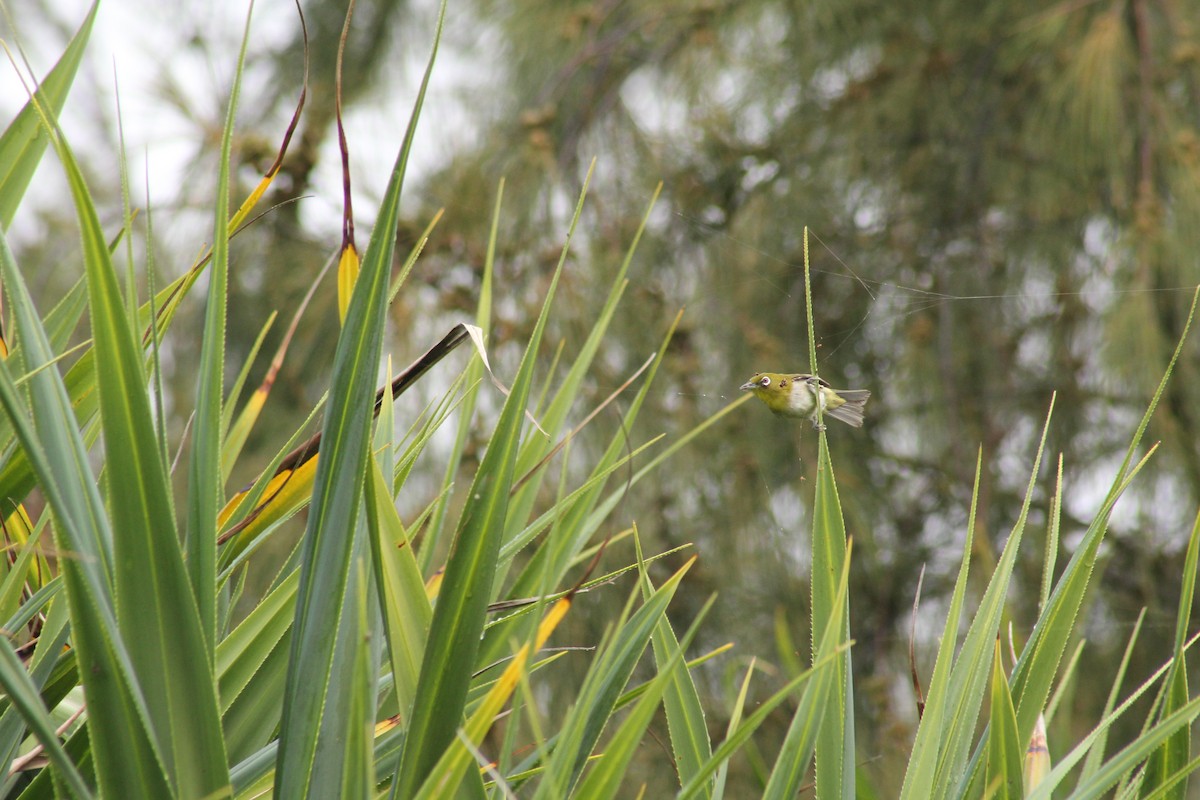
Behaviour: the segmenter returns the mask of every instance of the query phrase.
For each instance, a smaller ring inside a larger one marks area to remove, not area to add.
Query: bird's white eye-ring
[[[765,387],[769,387],[771,383],[771,379],[769,376],[765,376],[761,379],[760,384]]]

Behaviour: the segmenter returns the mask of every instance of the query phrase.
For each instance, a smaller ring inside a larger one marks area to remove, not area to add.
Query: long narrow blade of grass
[[[563,725],[553,752],[546,766],[546,774],[534,797],[538,800],[570,796],[613,713],[627,683],[684,576],[695,561],[694,557],[666,581],[627,620],[622,620],[608,643],[593,661],[572,709]]]
[[[1018,729],[1023,739],[1031,734],[1038,715],[1044,707],[1060,660],[1075,629],[1074,623],[1081,608],[1107,527],[1110,513],[1122,493],[1145,460],[1130,468],[1136,450],[1182,351],[1195,316],[1200,293],[1199,288],[1194,296],[1180,339],[1127,451],[1126,457],[1100,510],[1084,535],[1053,591],[1013,671],[1010,683],[1017,702]]]
[[[837,576],[841,574],[847,559],[846,532],[825,432],[820,435],[813,517],[811,594],[813,660],[826,633],[825,626],[830,619],[842,619],[841,641],[849,641],[848,607],[841,615],[836,614],[832,604],[838,601]],[[855,777],[853,716],[854,709],[850,651],[846,650],[837,661],[835,681],[819,728],[816,745],[816,773],[817,793],[823,797],[853,798]]]
[[[616,310],[627,283],[626,276],[660,190],[661,184],[652,197],[618,271],[611,284],[608,296],[584,343],[542,417],[546,429],[553,435],[560,430],[586,376]],[[522,481],[514,499],[514,512],[511,516],[505,539],[506,546],[522,533],[523,527],[531,512],[543,474],[538,468],[554,450],[550,442],[531,438],[523,448],[518,461],[518,469],[522,476]],[[608,449],[594,467],[593,474],[598,474],[626,448],[625,433],[633,423],[662,357],[660,350],[623,424],[620,435],[615,436]],[[553,551],[554,563],[548,566],[547,578],[556,582],[568,561],[584,546],[591,532],[575,524],[566,524],[565,529],[578,531],[577,535]],[[596,503],[603,487],[598,485],[572,511],[582,515]],[[531,563],[517,582],[521,591],[533,588],[528,582],[532,576],[541,574],[543,565]],[[676,327],[673,323],[663,343],[664,350]],[[501,567],[507,569],[508,563],[506,559]]]
[[[763,796],[765,800],[789,800],[797,796],[815,750],[816,742],[829,706],[841,690],[838,682],[842,679],[840,649],[848,648],[849,643],[844,637],[845,627],[837,623],[848,613],[847,598],[851,548],[848,542],[847,552],[833,605],[833,616],[827,625],[813,662],[816,666],[812,672],[812,679],[805,685],[788,731],[773,768]]]
[[[63,750],[47,710],[42,704],[37,687],[33,685],[25,668],[7,640],[0,642],[0,682],[4,687],[8,698],[20,711],[57,771],[56,777],[61,781],[69,796],[75,798],[91,798],[91,792],[72,760]]]
[[[62,587],[61,578],[57,578],[37,593],[26,603],[37,610],[33,613],[45,615],[33,656],[24,666],[27,678],[40,695],[40,702],[47,708],[55,708],[79,683],[73,655],[64,653],[70,631],[67,593],[59,591]],[[21,742],[27,734],[27,725],[16,708],[10,705],[0,717],[0,763],[11,764]],[[0,782],[0,796],[10,796],[16,776],[10,771],[6,780]],[[4,629],[13,629],[17,627],[11,619]]]
[[[258,418],[272,389],[302,317],[332,262],[330,259],[314,280],[295,311],[259,385],[245,402],[235,421],[233,420],[234,402],[240,395],[250,368],[267,333],[275,318],[275,313],[271,314],[247,356],[246,363],[230,391],[222,424],[224,443],[222,447],[222,480],[227,481],[245,442]],[[218,521],[218,527],[222,526],[227,512],[223,509]]]
[[[94,350],[89,345],[67,371],[63,379],[78,426],[87,432],[99,429],[88,427],[98,410]],[[87,304],[86,279],[82,278],[45,316],[44,327],[52,347],[50,352],[58,353],[78,324]],[[0,496],[23,497],[32,490],[35,482],[34,473],[23,452],[17,452],[0,470]],[[27,369],[45,368],[54,361],[26,363],[22,347],[16,347],[11,355]],[[149,304],[143,304],[141,311],[142,319],[148,319]],[[5,424],[0,430],[6,439],[12,432]],[[168,290],[164,290],[159,296],[165,298]],[[85,436],[85,440],[89,445],[93,442]],[[160,335],[165,327],[159,327]]]
[[[1127,641],[1120,663],[1112,679],[1112,684],[1100,718],[1105,719],[1111,715],[1120,698],[1120,693],[1145,620],[1146,609],[1142,608]],[[1087,751],[1087,757],[1079,774],[1079,781],[1086,780],[1096,773],[1102,765],[1106,752],[1108,729],[1104,728],[1098,732],[1094,743]],[[1082,641],[1078,647],[1084,646]]]
[[[664,617],[659,621],[652,640],[656,664],[660,672],[670,669],[669,681],[664,690],[663,701],[677,774],[681,786],[697,774],[712,752],[703,709],[695,683],[685,663],[675,657],[681,646],[668,620]],[[653,586],[646,577],[643,584],[643,593],[653,592]],[[706,784],[703,794],[709,796],[711,787]]]
[[[739,690],[732,707],[726,731],[726,738],[731,737],[740,726],[757,660],[753,656],[748,665]],[[723,800],[728,776],[728,763],[726,760],[717,770],[711,788],[706,781],[701,788],[719,800]],[[798,668],[795,673],[804,672],[803,668]]]
[[[1042,577],[1038,606],[1039,612],[1046,607],[1052,586],[1059,549],[1060,532],[1063,492],[1062,474],[1063,470],[1063,454],[1059,453],[1054,493],[1051,502],[1043,560]]]
[[[302,7],[297,3],[297,11],[302,34],[303,53],[302,87],[290,121],[276,154],[276,158],[260,180],[228,222],[228,229],[231,233],[240,229],[252,210],[265,193],[282,168],[288,147],[299,123],[307,96],[310,66],[309,59],[308,33]]]
[[[78,280],[44,317],[43,325],[52,353],[62,353],[83,315],[87,304],[86,279],[82,275]],[[23,498],[32,490],[35,480],[33,471],[23,451],[17,450],[0,469],[0,496]],[[86,385],[73,385],[71,375],[76,372],[77,362],[68,371],[67,388],[81,425],[89,419],[95,408],[94,378]],[[18,344],[9,355],[14,373],[42,368],[50,368],[52,363],[29,364],[25,361],[23,349]],[[7,448],[14,433],[8,419],[0,420],[0,441]],[[93,363],[90,346],[79,359]],[[90,395],[92,403],[85,402],[85,395]]]
[[[1015,712],[1007,679],[1003,669],[1000,639],[995,640],[991,685],[991,709],[989,720],[987,767],[985,773],[986,795],[997,800],[1015,800],[1023,796],[1023,747],[1017,737]]]
[[[501,562],[508,562],[539,533],[553,522],[570,535],[554,547],[537,549],[514,582],[511,591],[517,596],[531,596],[540,593],[544,585],[561,585],[567,568],[596,532],[600,525],[617,506],[629,488],[662,461],[658,457],[602,502],[601,497],[609,477],[622,461],[634,462],[634,458],[646,445],[631,450],[625,434],[636,419],[665,355],[680,316],[676,315],[668,330],[638,392],[625,415],[621,430],[616,432],[585,483],[514,536],[509,532],[500,553]],[[512,633],[504,625],[489,631],[484,645],[483,658],[488,661],[501,657]],[[730,409],[726,408],[686,434],[668,450],[668,454],[675,452]]]
[[[370,575],[369,552],[365,549],[352,565],[353,604],[347,604],[347,611],[357,616],[356,624],[344,626],[353,634],[347,643],[349,667],[345,672],[352,680],[344,682],[349,696],[345,726],[344,760],[338,767],[342,774],[341,798],[373,798],[376,792],[373,727],[376,705],[376,680],[379,670],[380,641],[378,636],[363,636],[358,632],[371,631],[370,619],[378,605]]]
[[[629,713],[606,744],[604,756],[592,767],[578,788],[578,796],[589,798],[616,798],[636,748],[641,742],[652,717],[667,691],[676,681],[675,675],[679,669],[687,670],[683,654],[694,638],[714,599],[710,597],[686,632],[682,642],[675,645],[664,660],[658,673],[650,682]],[[665,621],[665,614],[659,622]]]
[[[278,797],[335,797],[342,787],[315,785],[319,744],[334,758],[342,732],[332,732],[335,742],[322,738],[321,719],[327,715],[340,716],[342,709],[329,707],[329,699],[345,697],[330,690],[334,649],[345,602],[349,568],[357,534],[366,528],[358,525],[369,454],[375,376],[381,357],[389,273],[395,249],[400,194],[414,133],[438,47],[445,7],[439,16],[430,59],[364,258],[335,354],[330,400],[321,440],[321,455],[314,480],[313,499],[303,547],[303,558],[279,746],[275,791]]]
[[[843,566],[835,600],[832,605],[833,616],[822,626],[825,632],[812,667],[794,677],[764,702],[715,749],[712,756],[701,769],[677,794],[677,800],[689,800],[699,794],[711,776],[737,752],[775,709],[801,687],[805,686],[796,715],[802,722],[792,728],[798,738],[789,735],[791,742],[781,754],[796,757],[795,762],[785,764],[777,763],[775,772],[786,771],[799,775],[804,774],[814,751],[821,721],[830,700],[839,687],[841,659],[852,644],[841,637],[847,604],[849,565],[848,558]],[[768,785],[768,792],[777,791],[782,787],[773,779]]]
[[[1086,755],[1090,760],[1093,751],[1098,747],[1113,725],[1160,680],[1169,668],[1170,662],[1159,667],[1117,706],[1106,714],[1091,732],[1086,735],[1073,749],[1062,757],[1047,776],[1028,795],[1033,800],[1048,800],[1057,787],[1076,767]],[[1098,769],[1080,776],[1077,786],[1090,785],[1100,771],[1109,765],[1105,764]],[[1136,740],[1131,744],[1140,747],[1140,742]],[[1153,749],[1152,745],[1146,752]]]
[[[975,614],[957,659],[951,669],[944,708],[931,718],[929,724],[941,723],[941,731],[931,730],[931,736],[940,737],[938,764],[933,783],[934,797],[940,792],[963,791],[962,786],[980,776],[984,765],[982,757],[975,758],[971,773],[970,746],[990,676],[991,656],[999,630],[1014,566],[1024,532],[1043,455],[1054,404],[1052,399],[1044,424],[1022,507]],[[912,787],[918,798],[929,788],[917,785]],[[1019,741],[1029,741],[1025,734],[1020,734]],[[986,742],[986,738],[979,745],[981,750]]]
[[[982,462],[982,448],[978,453],[970,508],[966,528],[962,558],[952,594],[946,621],[943,627],[925,706],[910,755],[900,795],[902,800],[915,800],[923,797],[933,783],[941,758],[947,714],[953,713],[958,696],[951,696],[951,677],[968,579],[980,485]]]
[[[462,730],[460,739],[445,751],[423,786],[417,800],[437,800],[457,785],[470,762],[471,754],[463,740],[476,747],[480,744],[520,681],[526,677],[526,666],[533,655],[544,646],[549,637],[573,605],[573,595],[567,595],[553,603],[538,626],[533,642],[524,644],[517,652],[484,698],[478,705]]]
[[[840,504],[825,432],[820,432],[812,534],[811,615],[812,650],[814,661],[825,634],[824,626],[830,619],[838,618],[831,605],[837,598],[837,576],[841,574],[847,556],[845,524]],[[850,651],[846,650],[841,657],[836,684],[818,731],[816,746],[816,794],[826,798],[853,798],[855,794],[854,733],[854,709]],[[803,235],[803,252],[806,310],[809,345],[810,373],[817,374],[816,350],[807,226]],[[841,617],[843,626],[842,639],[849,641],[849,609]]]
[[[115,609],[112,568],[112,533],[65,388],[56,370],[41,370],[26,381],[28,404],[14,383],[5,360],[0,360],[0,399],[54,513],[56,549],[75,555],[60,562],[71,610],[75,649],[80,663],[90,665],[80,676],[89,700],[92,747],[99,786],[107,795],[124,796],[170,791],[152,737],[144,722],[150,718],[144,700],[133,679],[135,672],[121,637]],[[51,360],[51,350],[4,236],[0,233],[0,268],[17,331],[29,361],[42,364]]]
[[[1165,682],[1165,697],[1158,714],[1160,721],[1187,704],[1189,697],[1185,647],[1195,590],[1197,561],[1200,554],[1200,514],[1193,523],[1183,570],[1183,583],[1177,616],[1174,657]],[[1171,777],[1184,767],[1190,759],[1190,728],[1183,725],[1149,759],[1142,788],[1145,793],[1165,787]],[[1178,784],[1166,796],[1184,798],[1186,786]]]
[[[24,507],[18,505],[15,511],[2,521],[2,531],[4,538],[4,558],[0,560],[0,574],[4,575],[0,586],[0,619],[7,619],[20,609],[27,586],[51,579],[45,559],[40,556],[41,547],[39,542],[49,515],[43,515],[38,525],[34,527]],[[7,627],[6,632],[9,637],[16,636],[16,631]],[[31,567],[41,574],[30,576]]]
[[[32,99],[22,109],[0,137],[0,230],[7,230],[11,223],[50,139],[41,128],[42,122]],[[38,87],[35,97],[47,116],[57,118],[63,107],[89,39],[98,6],[93,3],[85,19],[55,65]]]
[[[66,640],[65,596],[61,593],[62,583],[60,578],[53,578],[40,553],[44,550],[40,541],[50,514],[43,514],[40,524],[31,530],[21,544],[7,544],[8,558],[0,560],[0,571],[4,571],[13,552],[17,553],[0,586],[0,620],[6,620],[0,629],[8,632],[7,640],[12,647],[33,645],[33,657],[26,668],[25,677],[36,690],[41,691],[55,662],[55,658],[46,659],[46,653],[60,651]],[[26,724],[12,704],[0,705],[0,764],[11,763],[26,732]],[[5,534],[10,535],[14,524],[24,525],[28,519],[22,506],[5,521]],[[51,709],[58,698],[47,696],[41,702]],[[48,603],[53,603],[54,619],[44,616]],[[9,793],[0,776],[0,797]],[[33,579],[27,580],[31,565],[38,565]],[[30,588],[41,583],[40,588],[28,595]]]
[[[143,342],[149,344],[152,335],[160,338],[169,326],[181,302],[209,262],[211,256],[207,255],[197,261],[189,271],[155,294],[153,301],[142,304],[137,316],[143,327]],[[94,353],[88,342],[86,348],[67,372],[64,380],[80,426],[85,426],[93,417],[98,407]],[[86,304],[86,282],[82,278],[46,316],[44,324],[51,342],[56,344],[55,353],[75,328]],[[33,474],[23,452],[17,452],[0,470],[0,496],[23,497],[33,488]],[[0,423],[0,444],[6,444],[12,433],[6,423]],[[20,359],[22,355],[18,347],[12,354]],[[115,239],[108,244],[111,252],[117,244]]]
[[[627,284],[626,276],[643,233],[662,187],[660,183],[652,197],[610,287],[609,294],[583,344],[545,412],[540,415],[540,421],[551,438],[560,431],[598,352]],[[514,526],[517,531],[510,531],[510,536],[520,529],[519,525],[528,515],[540,486],[540,479],[535,476],[519,488],[514,501]],[[530,437],[522,448],[517,467],[521,475],[531,470],[552,445],[550,439]]]
[[[836,663],[849,645],[844,644],[833,649],[833,655],[817,661],[814,667],[793,678],[768,699],[759,704],[753,713],[713,751],[713,755],[702,768],[676,795],[676,800],[689,800],[698,796],[713,774],[747,743],[750,737],[764,722],[769,715],[790,696],[813,677],[818,670],[824,669],[836,674]]]
[[[250,16],[248,12],[223,128],[217,178],[213,240],[204,328],[200,354],[188,477],[188,497],[185,528],[188,572],[199,611],[210,662],[215,650],[216,628],[216,582],[217,522],[222,492],[221,449],[223,433],[224,358],[225,352],[229,258],[229,225],[227,220],[230,192],[229,188],[232,141],[245,57],[250,35]]]
[[[394,505],[389,485],[378,463],[373,460],[367,490],[368,527],[373,549],[373,562],[382,603],[383,617],[399,713],[406,719],[414,701],[421,664],[432,615],[432,610],[412,547]]]
[[[229,782],[211,668],[194,596],[186,588],[187,575],[174,524],[174,510],[146,391],[145,357],[123,302],[120,286],[92,200],[70,148],[60,136],[53,138],[65,171],[80,222],[92,328],[102,429],[104,433],[112,529],[114,606],[133,670],[127,676],[145,700],[149,724],[169,779],[178,791],[216,797],[228,791]]]
[[[274,363],[270,366],[264,382],[266,386],[261,385],[252,393],[235,425],[231,419],[236,407],[235,401],[240,397],[251,370],[254,366],[265,338],[273,326],[277,315],[275,311],[271,312],[261,327],[247,354],[242,367],[230,388],[228,401],[223,408],[222,429],[223,441],[221,467],[222,482],[227,482],[247,437],[259,412],[275,376]],[[285,336],[284,348],[288,341]]]
[[[460,408],[458,430],[443,478],[442,485],[449,485],[458,473],[472,430],[473,418],[484,368],[481,357],[471,361],[464,376],[464,385],[471,387],[467,392]],[[498,185],[476,312],[475,323],[485,340],[490,336],[495,258],[505,183],[502,177]],[[448,507],[449,497],[449,492],[434,509],[420,553],[419,564],[423,571],[427,569],[441,539]]]
[[[1154,750],[1166,744],[1179,730],[1192,724],[1200,714],[1200,696],[1191,700],[1118,752],[1092,777],[1074,788],[1071,794],[1072,800],[1090,800],[1107,796],[1112,786],[1144,762]],[[1036,792],[1031,797],[1038,798],[1051,796],[1048,791],[1044,793]],[[1048,780],[1041,785],[1050,784]]]
[[[561,256],[516,376],[470,490],[443,579],[422,664],[420,682],[398,774],[393,785],[393,797],[411,797],[423,783],[444,749],[453,741],[461,721],[471,674],[474,670],[506,519],[520,433],[533,380],[533,370],[555,292],[586,192],[586,180]]]
[[[341,618],[337,625],[331,672],[332,679],[327,689],[310,786],[310,796],[369,799],[374,796],[373,732],[381,638],[374,622],[378,601],[374,591],[369,545],[366,540],[366,516],[360,512],[352,538],[353,542]]]
[[[69,179],[82,223],[89,298],[114,536],[115,582],[118,616],[169,772],[180,791],[206,796],[228,789],[228,775],[205,630],[189,583],[176,529],[168,476],[161,458],[148,395],[143,352],[123,306],[120,287],[96,214],[76,166],[67,158]],[[207,588],[210,600],[215,591],[215,583]]]
[[[293,570],[222,640],[217,649],[216,664],[229,757],[235,762],[242,760],[266,743],[278,725],[286,671],[286,660],[294,611],[294,601],[299,580],[299,570]]]

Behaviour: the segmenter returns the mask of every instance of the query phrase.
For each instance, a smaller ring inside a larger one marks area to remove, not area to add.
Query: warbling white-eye
[[[750,391],[777,415],[792,417],[809,417],[815,428],[822,429],[817,411],[855,427],[862,427],[864,418],[864,407],[871,394],[869,390],[834,390],[824,379],[808,374],[784,373],[757,373],[739,388],[744,391]]]

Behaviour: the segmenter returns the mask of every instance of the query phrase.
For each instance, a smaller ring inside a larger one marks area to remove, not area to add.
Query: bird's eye
[[[765,376],[761,379],[760,384],[765,387],[769,387],[771,383],[771,379],[769,376]]]

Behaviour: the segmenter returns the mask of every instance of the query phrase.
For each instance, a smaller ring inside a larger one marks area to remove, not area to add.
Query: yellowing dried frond
[[[360,270],[360,260],[356,249],[352,243],[347,243],[343,248],[339,261],[338,272],[338,297],[339,319],[344,323],[350,300]]]

